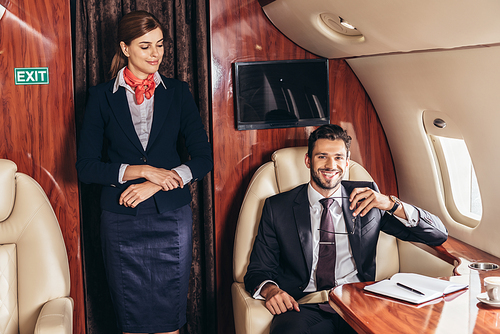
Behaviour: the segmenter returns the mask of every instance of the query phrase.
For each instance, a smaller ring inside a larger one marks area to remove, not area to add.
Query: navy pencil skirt
[[[162,214],[158,214],[153,198],[138,205],[138,214],[134,216],[103,211],[101,217],[101,234],[104,263],[112,300],[120,330],[132,333],[152,333],[173,331],[182,327],[186,322],[186,310],[189,279],[192,257],[192,213],[189,205]]]

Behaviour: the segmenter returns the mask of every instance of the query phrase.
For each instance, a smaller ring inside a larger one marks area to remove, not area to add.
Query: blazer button
[[[144,156],[140,159],[145,163],[147,162],[147,158]]]

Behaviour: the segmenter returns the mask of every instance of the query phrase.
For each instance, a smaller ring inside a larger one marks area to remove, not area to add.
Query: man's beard
[[[321,174],[320,170],[315,170],[311,169],[311,179],[321,188],[326,190],[330,190],[334,189],[341,183],[343,176],[343,171],[339,169],[326,170],[324,171],[339,172],[338,177],[334,183],[333,184],[326,181],[322,179],[320,174]]]

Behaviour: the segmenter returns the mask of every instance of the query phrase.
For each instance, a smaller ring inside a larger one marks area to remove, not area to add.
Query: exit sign
[[[15,68],[15,85],[34,85],[49,84],[49,78],[48,67],[39,67],[35,68]]]

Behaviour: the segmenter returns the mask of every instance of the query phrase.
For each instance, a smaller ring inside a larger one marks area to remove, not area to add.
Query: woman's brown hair
[[[118,30],[115,48],[115,54],[112,60],[110,72],[112,78],[116,77],[118,71],[128,63],[128,59],[123,53],[119,43],[123,41],[126,45],[130,45],[133,40],[140,37],[153,30],[159,27],[163,33],[163,28],[162,26],[155,16],[146,11],[133,11],[123,16],[118,25]]]

